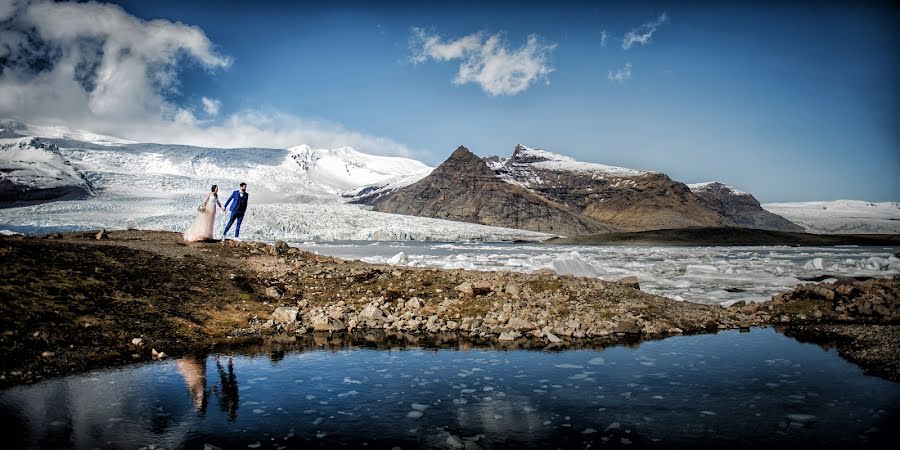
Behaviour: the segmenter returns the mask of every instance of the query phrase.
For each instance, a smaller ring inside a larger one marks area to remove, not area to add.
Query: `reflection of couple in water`
[[[177,360],[177,366],[184,379],[194,406],[201,415],[205,414],[207,406],[209,392],[206,386],[206,371],[205,358],[192,358],[188,357]],[[236,420],[239,398],[237,380],[234,372],[233,357],[228,357],[227,368],[223,367],[220,357],[216,356],[216,365],[219,377],[219,383],[213,386],[212,391],[218,400],[220,410],[228,413],[229,420]]]

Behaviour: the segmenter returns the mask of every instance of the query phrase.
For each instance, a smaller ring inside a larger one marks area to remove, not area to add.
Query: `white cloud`
[[[643,24],[627,33],[624,37],[622,47],[626,51],[636,44],[641,45],[645,45],[649,43],[657,28],[669,20],[667,15],[664,11],[657,19]]]
[[[338,124],[304,119],[275,112],[245,111],[218,118],[222,104],[217,100],[203,97],[200,105],[207,118],[199,121],[190,107],[174,103],[168,99],[179,90],[179,75],[184,68],[199,67],[208,71],[228,69],[233,60],[218,51],[201,28],[165,20],[141,20],[115,5],[96,3],[56,3],[42,0],[13,2],[0,0],[0,36],[0,57],[6,58],[0,70],[0,116],[38,125],[58,124],[138,141],[224,147],[256,146],[285,148],[303,143],[318,147],[351,146],[370,153],[409,155],[407,146],[389,139],[351,131]]]
[[[600,43],[601,47],[606,47],[608,40],[609,36],[607,31],[605,30],[601,30],[601,38]]]
[[[548,76],[554,70],[548,63],[549,56],[557,45],[545,43],[536,35],[529,35],[524,45],[516,49],[510,48],[502,33],[488,35],[482,32],[473,33],[455,40],[445,41],[438,35],[429,33],[422,28],[412,27],[410,40],[411,58],[414,64],[424,63],[430,59],[437,61],[461,60],[458,71],[452,83],[459,85],[473,83],[478,85],[491,96],[502,95],[515,95],[528,89],[532,83],[541,80],[549,83]]]
[[[203,108],[207,115],[212,117],[217,116],[221,108],[221,101],[215,99],[211,99],[206,97],[202,97],[201,101]]]
[[[615,70],[608,71],[608,78],[609,80],[617,83],[621,83],[631,78],[632,74],[631,70],[633,65],[629,62],[626,62],[622,67]]]
[[[13,15],[17,8],[16,0],[0,0],[0,21],[6,20],[8,18]]]

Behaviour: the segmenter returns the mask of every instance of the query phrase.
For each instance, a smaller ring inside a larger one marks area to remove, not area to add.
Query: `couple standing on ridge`
[[[224,230],[222,240],[224,241],[231,226],[235,223],[234,239],[240,241],[239,236],[241,224],[248,205],[249,195],[246,190],[247,184],[242,182],[239,190],[234,191],[223,207],[218,198],[218,185],[212,185],[211,190],[198,209],[199,213],[197,217],[183,235],[185,241],[193,242],[213,240],[213,232],[217,205],[224,213],[230,204],[231,216]]]

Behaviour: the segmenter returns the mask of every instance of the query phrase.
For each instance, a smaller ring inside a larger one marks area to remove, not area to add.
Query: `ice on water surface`
[[[799,343],[770,329],[756,329],[749,333],[725,332],[714,335],[690,336],[643,343],[638,347],[607,347],[599,357],[597,351],[507,351],[500,358],[490,349],[427,351],[353,349],[340,351],[310,349],[270,360],[266,355],[235,355],[226,368],[227,355],[136,366],[62,378],[0,392],[0,413],[25,425],[29,433],[13,435],[13,440],[27,437],[64,447],[121,446],[194,447],[196,437],[215,445],[270,443],[272,436],[288,447],[302,447],[305,440],[324,439],[330,444],[365,439],[406,448],[413,442],[479,441],[485,449],[517,442],[576,442],[626,437],[643,442],[654,437],[673,444],[714,436],[728,436],[732,439],[771,439],[783,443],[814,440],[844,442],[897,415],[898,386],[864,373],[832,352]],[[774,348],[792,359],[770,360]],[[371,380],[349,390],[346,380]],[[65,433],[71,429],[93,429],[94,433]],[[412,380],[430,381],[424,389]],[[52,407],[63,398],[67,407]],[[254,389],[240,389],[251,381]],[[469,377],[456,377],[463,370]]]
[[[534,244],[477,244],[402,242],[386,242],[376,247],[359,245],[352,242],[306,243],[299,247],[325,254],[369,262],[454,269],[461,268],[491,271],[502,270],[528,273],[548,269],[558,274],[591,277],[614,281],[626,276],[637,276],[642,290],[675,299],[704,303],[728,303],[740,300],[753,301],[767,300],[804,282],[800,278],[817,277],[821,275],[879,277],[900,273],[900,259],[894,255],[900,248],[892,247],[793,247],[779,246],[757,247],[690,247],[558,246]]]

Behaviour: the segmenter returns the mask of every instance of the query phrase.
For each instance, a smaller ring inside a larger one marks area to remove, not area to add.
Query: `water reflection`
[[[746,333],[728,332],[712,335],[678,337],[634,346],[608,346],[601,351],[435,350],[396,347],[382,350],[352,348],[335,336],[308,338],[325,346],[343,342],[344,347],[299,347],[302,343],[287,343],[235,353],[203,355],[52,380],[0,392],[0,422],[14,430],[4,437],[9,448],[120,448],[125,447],[202,448],[207,444],[223,448],[333,447],[360,448],[426,447],[475,448],[583,448],[603,444],[699,447],[816,445],[827,448],[889,442],[898,438],[900,385],[862,374],[859,368],[816,346],[803,344],[768,329]]]
[[[192,400],[195,408],[201,415],[205,414],[207,405],[206,372],[205,360],[200,359],[196,359],[192,357],[177,359],[176,364],[179,371],[183,377],[188,389],[190,399]]]
[[[216,366],[221,383],[214,388],[219,404],[221,411],[226,412],[230,421],[234,421],[237,417],[239,401],[239,392],[237,378],[234,371],[234,364],[232,355],[228,357],[227,368],[227,372],[222,365],[220,355],[215,357]]]

